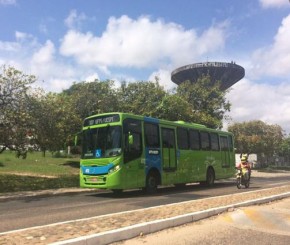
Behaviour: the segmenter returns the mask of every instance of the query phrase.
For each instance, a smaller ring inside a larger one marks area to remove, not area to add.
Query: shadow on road
[[[154,197],[158,196],[163,197],[175,195],[181,198],[190,195],[193,197],[197,198],[197,196],[204,198],[212,196],[213,195],[207,195],[203,193],[199,193],[208,190],[229,188],[233,188],[237,189],[234,180],[228,180],[224,182],[219,182],[215,183],[213,187],[205,187],[197,183],[188,184],[184,186],[180,187],[170,186],[162,187],[162,186],[158,188],[156,193],[150,194],[146,193],[145,191],[140,189],[128,190],[124,191],[120,193],[115,193],[109,190],[104,190],[100,192],[96,193],[88,194],[86,195],[105,198],[121,198],[144,197],[150,197],[154,196]],[[249,191],[254,189],[259,189],[259,187],[251,187],[244,190],[239,190],[239,192],[244,191]]]

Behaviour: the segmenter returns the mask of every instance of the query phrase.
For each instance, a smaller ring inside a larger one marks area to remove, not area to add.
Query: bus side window
[[[228,138],[229,147],[230,151],[234,151],[234,148],[233,139],[231,135],[229,135]]]
[[[210,142],[209,133],[207,132],[200,132],[201,144],[201,149],[204,150],[210,150]]]
[[[125,119],[124,122],[123,126],[124,142],[124,161],[125,163],[141,157],[142,151],[142,138],[141,121],[133,119]]]
[[[180,149],[187,150],[189,147],[188,137],[188,133],[187,129],[181,128],[177,128],[177,138],[178,148]]]
[[[199,131],[197,130],[190,130],[189,133],[190,145],[190,149],[193,150],[200,150],[200,138]]]
[[[210,133],[211,145],[211,150],[215,151],[219,151],[220,149],[219,145],[219,141],[218,134],[214,133]]]
[[[146,147],[156,148],[160,148],[159,130],[159,128],[157,124],[154,124],[145,122],[144,125],[145,139],[145,143]]]
[[[224,151],[228,151],[229,150],[228,137],[226,136],[220,136],[221,146],[221,150]]]

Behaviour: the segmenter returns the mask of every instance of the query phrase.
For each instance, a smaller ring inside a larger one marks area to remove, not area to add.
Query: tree
[[[179,96],[175,94],[166,94],[168,95],[164,96],[161,102],[158,106],[156,112],[157,117],[168,120],[175,121],[182,120],[180,121],[191,122],[195,120],[191,117],[193,116],[192,109],[191,105],[185,100]]]
[[[73,84],[68,90],[63,91],[63,94],[67,95],[72,98],[72,102],[76,110],[77,115],[82,119],[91,115],[99,113],[118,111],[118,100],[116,92],[114,88],[114,82],[109,80],[105,81],[100,81],[96,80],[93,82],[82,82]]]
[[[157,79],[154,83],[150,81],[148,82],[141,81],[127,84],[128,83],[123,82],[118,92],[119,110],[125,112],[136,114],[149,116],[158,117],[158,111],[157,109],[161,103],[166,93],[163,88],[159,84]]]
[[[289,163],[290,161],[290,135],[289,135],[285,137],[284,137],[279,147],[278,155],[282,157],[284,157],[284,161]]]
[[[230,110],[230,105],[224,98],[225,92],[221,91],[218,84],[212,85],[208,77],[203,77],[194,84],[184,83],[171,93],[165,90],[159,83],[158,78],[153,82],[145,82],[141,81],[132,83],[123,82],[120,88],[114,88],[114,82],[109,80],[105,81],[83,82],[73,84],[69,89],[58,94],[54,93],[44,94],[31,89],[30,85],[36,80],[34,76],[24,74],[16,69],[3,67],[0,79],[0,122],[1,126],[0,145],[0,152],[7,148],[17,150],[19,154],[26,152],[28,146],[37,145],[45,154],[46,150],[55,151],[59,150],[72,139],[72,135],[78,131],[84,118],[93,114],[117,111],[145,115],[174,121],[179,120],[204,124],[210,127],[220,128],[225,111]]]
[[[0,153],[7,149],[15,150],[18,156],[26,157],[26,153],[30,142],[29,138],[27,134],[30,128],[31,124],[31,120],[29,112],[29,99],[33,94],[30,85],[36,81],[35,76],[23,74],[22,72],[15,69],[16,68],[3,66],[1,67],[0,82],[0,149]]]
[[[279,151],[279,148],[283,139],[283,132],[282,128],[278,125],[269,125],[259,120],[255,120],[247,122],[239,123],[235,123],[229,126],[228,130],[234,134],[235,138],[235,144],[238,152],[243,153],[251,153],[264,154],[268,158],[272,156]]]
[[[58,151],[65,148],[67,146],[72,144],[72,139],[74,134],[80,130],[82,120],[77,114],[73,102],[73,97],[70,97],[64,94],[49,93],[45,95],[31,101],[30,105],[33,121],[33,131],[32,131],[34,142],[42,151],[44,156],[46,151],[48,150],[52,152]]]
[[[192,121],[196,123],[200,123],[212,128],[222,128],[222,121],[226,112],[230,110],[230,103],[226,100],[225,96],[227,92],[220,89],[220,82],[212,83],[209,76],[204,76],[197,80],[194,84],[189,81],[185,82],[179,85],[177,89],[177,95],[182,98],[186,101],[191,105]]]

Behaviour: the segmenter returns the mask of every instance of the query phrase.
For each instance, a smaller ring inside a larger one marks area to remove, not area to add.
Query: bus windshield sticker
[[[101,149],[96,149],[95,154],[96,157],[99,158],[102,156],[101,151]]]

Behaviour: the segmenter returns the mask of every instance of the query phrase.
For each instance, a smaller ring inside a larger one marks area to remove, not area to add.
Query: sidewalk
[[[176,227],[170,228],[147,235],[140,235],[134,238],[113,243],[111,245],[142,245],[146,244],[155,245],[201,245],[223,244],[264,245],[268,244],[269,245],[289,245],[290,237],[290,198],[284,198],[284,199],[261,205],[253,205],[245,207],[235,208],[232,210],[209,218],[186,224]],[[248,235],[245,238],[245,233]]]
[[[84,219],[31,228],[0,234],[0,244],[48,244],[52,243],[59,244],[106,244],[134,237],[142,234],[146,234],[187,223],[215,215],[237,207],[246,206],[268,202],[283,198],[290,197],[290,184],[285,186],[250,192],[239,193],[231,195],[215,197],[200,200],[196,200],[162,206],[155,207],[100,216]]]

